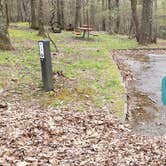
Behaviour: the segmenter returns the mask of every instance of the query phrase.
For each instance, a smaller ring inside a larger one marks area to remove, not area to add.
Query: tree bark
[[[44,26],[44,19],[43,6],[43,0],[39,0],[39,8],[38,19],[39,27],[39,31],[38,35],[41,36],[46,37]]]
[[[64,13],[64,0],[61,0],[60,2],[61,10],[60,8],[61,16],[61,27],[63,31],[65,27]]]
[[[143,0],[142,18],[141,32],[140,37],[139,43],[144,45],[148,44],[153,43],[153,36],[152,32],[153,24],[153,0]]]
[[[108,0],[108,4],[109,16],[109,32],[110,34],[114,34],[113,27],[112,14],[112,6],[111,1],[113,0]]]
[[[9,7],[8,0],[6,0],[5,3],[5,10],[6,16],[6,20],[7,28],[9,25],[9,21],[10,23],[9,16]]]
[[[60,5],[60,1],[58,0],[52,0],[51,3],[52,3],[51,18],[50,22],[51,30],[55,33],[61,33],[62,28],[61,25],[61,20]]]
[[[60,0],[57,0],[57,24],[59,25],[57,25],[60,30],[62,29],[61,20],[61,15],[60,4]]]
[[[81,27],[81,0],[76,0],[76,6],[75,19],[75,28],[79,27],[80,25]]]
[[[17,0],[17,22],[20,22],[18,21],[23,22],[23,18],[22,7],[22,0]]]
[[[11,44],[8,32],[8,28],[7,23],[6,15],[3,10],[3,5],[5,4],[1,1],[3,0],[0,0],[0,49],[5,50],[11,50],[13,49]]]
[[[95,22],[95,7],[96,3],[95,5],[95,0],[91,0],[90,3],[90,26],[91,24],[94,28]]]
[[[37,0],[31,0],[31,28],[34,29],[38,29],[39,28],[38,24],[37,11]]]
[[[106,29],[106,19],[103,13],[102,16],[102,31],[105,31]],[[102,0],[102,12],[105,12],[106,8],[105,9],[106,4],[105,6],[105,0]]]
[[[132,16],[132,21],[134,25],[136,33],[136,38],[139,43],[140,32],[139,28],[139,24],[137,10],[137,0],[131,0],[131,4]]]
[[[116,33],[119,33],[120,25],[120,12],[119,14],[120,10],[120,0],[117,0],[115,1],[116,5],[115,5],[117,12],[116,25]]]

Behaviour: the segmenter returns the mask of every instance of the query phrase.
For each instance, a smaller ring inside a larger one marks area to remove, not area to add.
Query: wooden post
[[[50,41],[48,40],[38,41],[40,53],[41,68],[42,72],[42,78],[44,89],[45,91],[49,91],[53,90],[53,81],[52,76],[53,78],[52,68],[52,64],[50,50]]]

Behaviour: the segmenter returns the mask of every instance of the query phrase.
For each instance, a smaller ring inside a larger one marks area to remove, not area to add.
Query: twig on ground
[[[54,41],[51,37],[47,28],[46,31],[47,36],[55,48],[56,52],[60,52],[59,51],[55,42]]]

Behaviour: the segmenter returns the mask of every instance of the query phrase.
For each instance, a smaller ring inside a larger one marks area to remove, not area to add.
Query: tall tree
[[[60,33],[62,29],[61,24],[61,14],[60,10],[61,12],[60,7],[60,1],[58,0],[52,0],[51,3],[52,4],[51,15],[50,23],[49,23],[51,27],[51,30],[55,33]]]
[[[76,6],[75,19],[75,28],[79,27],[80,25],[81,27],[81,0],[76,0]]]
[[[135,28],[136,34],[136,38],[139,43],[140,32],[139,28],[139,24],[137,10],[137,0],[131,0],[131,4],[132,16],[132,22]]]
[[[61,14],[61,27],[64,31],[65,26],[64,13],[64,9],[65,5],[64,0],[61,0],[60,3],[61,9],[60,7],[61,12],[60,10]]]
[[[115,0],[116,16],[117,14],[116,23],[116,31],[115,29],[116,33],[119,33],[120,25],[120,0]]]
[[[57,5],[57,25],[58,23],[57,27],[61,30],[62,29],[61,20],[61,7],[60,0],[58,0],[56,1]]]
[[[96,6],[95,0],[91,0],[90,3],[90,25],[94,26],[95,24],[95,4]]]
[[[23,16],[22,7],[22,3],[23,1],[22,0],[18,0],[16,1],[17,5],[17,21],[20,22],[18,21],[22,22],[23,20]]]
[[[8,27],[9,25],[9,21],[10,23],[9,18],[9,1],[7,0],[5,2],[5,10],[6,14],[5,12],[6,16],[6,21]]]
[[[142,22],[141,29],[139,43],[144,45],[147,44],[153,43],[153,35],[152,31],[153,27],[153,0],[143,0],[142,18],[141,24]]]
[[[31,0],[31,28],[34,29],[38,29],[39,25],[38,27],[38,23],[37,10],[37,0]]]
[[[102,14],[102,30],[105,31],[106,29],[106,19],[104,14]],[[106,9],[105,5],[106,7],[105,2],[106,4],[105,0],[102,0],[102,12],[105,12]]]
[[[112,12],[112,7],[113,9],[112,4],[112,0],[108,0],[108,4],[109,18],[109,33],[112,34],[114,33],[113,29],[113,25]]]
[[[39,0],[39,8],[38,12],[39,10],[38,16],[39,30],[39,31],[38,35],[41,36],[46,37],[44,26],[44,19],[43,6],[43,0]]]
[[[6,16],[6,11],[5,13],[3,9],[4,1],[2,0],[0,0],[0,49],[7,50],[11,50],[12,48],[12,47],[9,36],[8,31],[7,21]]]

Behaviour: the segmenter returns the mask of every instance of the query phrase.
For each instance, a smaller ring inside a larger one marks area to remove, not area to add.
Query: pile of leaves
[[[121,166],[126,165],[166,165],[166,136],[160,137],[153,137],[143,136],[132,133],[129,126],[126,124],[121,124],[112,113],[103,108],[102,110],[79,112],[69,110],[66,108],[60,110],[51,108],[43,110],[37,106],[29,108],[23,107],[16,103],[9,105],[5,108],[0,108],[0,165],[9,165],[26,166],[30,165],[34,166],[38,165],[69,166],[75,165],[84,166],[93,165],[97,166],[112,165],[117,165]]]

